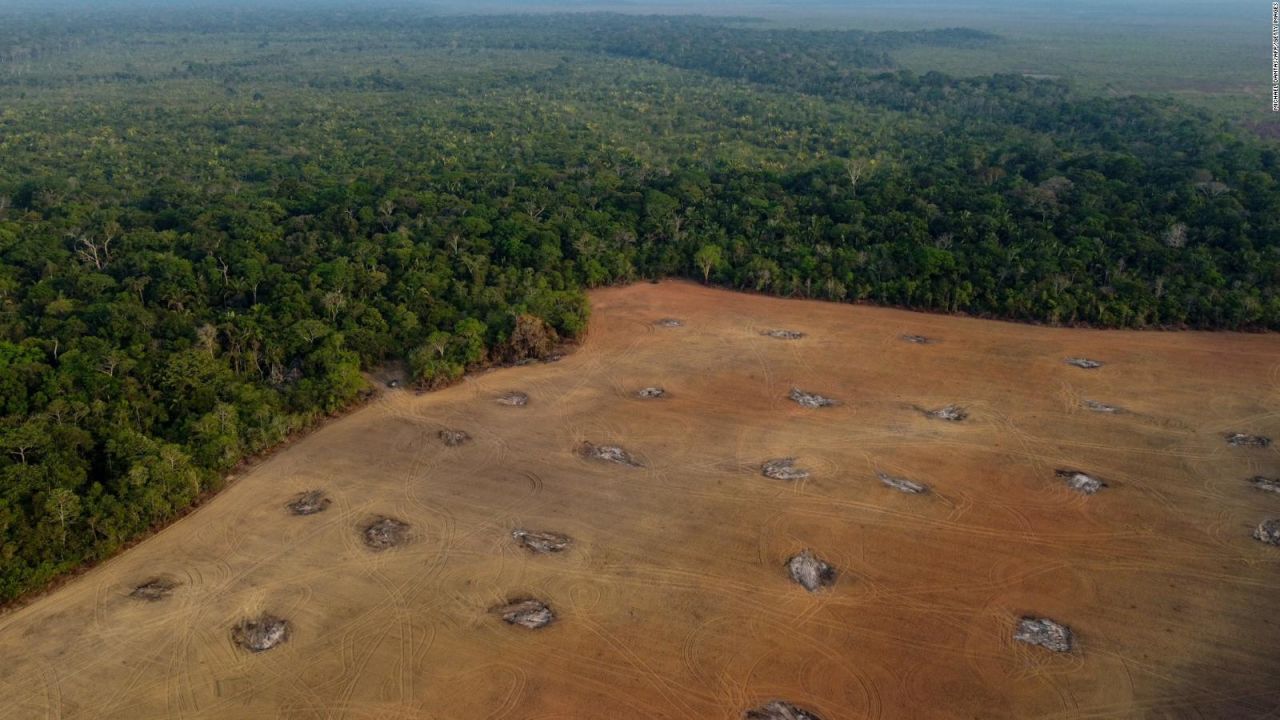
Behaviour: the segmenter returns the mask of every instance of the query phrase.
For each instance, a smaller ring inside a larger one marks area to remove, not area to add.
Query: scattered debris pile
[[[153,578],[135,587],[130,593],[131,598],[153,602],[169,597],[177,586],[178,582],[163,578]]]
[[[912,334],[904,334],[900,336],[903,341],[915,344],[932,344],[934,341],[930,338],[925,336]]]
[[[1070,652],[1073,645],[1073,633],[1069,628],[1046,618],[1022,617],[1019,622],[1013,638],[1017,641],[1046,648],[1051,651],[1061,653]]]
[[[372,549],[379,551],[404,544],[408,538],[409,524],[386,516],[378,516],[365,526],[362,532],[365,544]]]
[[[1105,364],[1101,361],[1080,357],[1070,357],[1065,360],[1066,363],[1073,366],[1084,369],[1096,369],[1101,367]]]
[[[836,578],[836,569],[815,555],[807,549],[788,559],[787,568],[791,579],[810,592],[815,592],[824,587],[832,585]]]
[[[526,406],[529,401],[529,397],[526,393],[518,391],[510,391],[498,397],[497,402],[504,405],[513,406]]]
[[[792,388],[789,394],[789,398],[802,406],[810,408],[817,408],[834,406],[838,404],[836,400],[814,393],[802,390],[798,388]]]
[[[1267,448],[1272,443],[1271,438],[1265,436],[1253,435],[1237,432],[1233,432],[1226,435],[1226,440],[1229,445],[1233,447]]]
[[[796,467],[794,456],[769,460],[762,464],[761,471],[764,476],[772,479],[788,481],[801,480],[810,477],[810,472],[802,468]]]
[[[656,324],[662,327],[670,328],[681,327],[684,325],[684,321],[674,318],[664,318],[657,321]]]
[[[644,465],[622,447],[613,445],[598,445],[584,441],[580,447],[580,453],[586,458],[600,460],[633,467],[640,467]]]
[[[453,447],[461,446],[471,440],[471,436],[466,431],[454,429],[441,429],[438,434],[439,438],[446,446]]]
[[[333,501],[321,490],[312,490],[301,493],[285,505],[292,515],[303,516],[315,514],[326,510]]]
[[[637,397],[647,399],[653,399],[665,396],[665,389],[660,387],[652,386],[640,389],[635,393]]]
[[[256,618],[251,618],[243,620],[232,629],[232,637],[234,642],[249,651],[256,653],[265,651],[273,648],[287,640],[289,633],[289,623],[285,620],[268,614],[264,614]]]
[[[921,409],[926,416],[936,419],[952,422],[959,422],[965,420],[969,415],[968,411],[964,407],[952,404],[935,410]]]
[[[1068,488],[1087,495],[1095,494],[1102,489],[1108,487],[1107,482],[1078,470],[1070,469],[1058,469],[1054,471],[1057,477],[1065,480]]]
[[[533,599],[519,599],[491,608],[491,612],[499,615],[506,623],[523,627],[529,629],[541,629],[554,621],[556,616],[550,607],[541,601]]]
[[[1123,412],[1123,408],[1098,401],[1085,399],[1082,405],[1089,410],[1102,413],[1110,413],[1114,414]]]
[[[1275,546],[1280,546],[1280,519],[1268,519],[1261,522],[1255,530],[1253,534],[1254,538],[1264,543]]]
[[[904,493],[919,494],[925,493],[929,490],[927,485],[921,484],[902,477],[892,475],[882,472],[877,472],[877,476],[882,483],[894,489]]]
[[[512,531],[512,538],[520,545],[534,553],[539,554],[557,553],[563,551],[571,544],[572,540],[569,536],[557,533],[545,531],[535,531],[523,529],[516,529]]]
[[[806,333],[800,331],[785,329],[771,329],[760,332],[763,335],[777,339],[788,340],[797,340],[806,336]]]
[[[774,700],[756,708],[746,711],[743,716],[744,720],[823,720],[817,714],[800,708],[790,703],[778,700]]]
[[[1270,478],[1263,476],[1255,476],[1248,481],[1257,489],[1267,492],[1280,493],[1280,478]]]

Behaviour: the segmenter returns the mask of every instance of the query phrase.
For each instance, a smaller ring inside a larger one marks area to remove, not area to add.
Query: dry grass
[[[1258,717],[1279,707],[1276,601],[1280,591],[1280,550],[1250,537],[1263,518],[1280,516],[1278,499],[1247,482],[1280,471],[1280,450],[1228,446],[1229,431],[1280,437],[1280,337],[1259,335],[1064,330],[732,294],[679,282],[596,291],[589,341],[559,363],[498,370],[433,394],[392,393],[280,452],[193,515],[0,622],[0,718],[442,718],[697,717],[729,720],[778,698],[827,718]],[[235,646],[231,630],[245,617],[287,619],[290,641],[259,654]],[[1050,618],[1072,628],[1073,649],[1059,654],[1012,640],[1023,616]],[[812,594],[790,580],[786,561],[806,548],[840,570],[837,583]],[[554,608],[556,621],[534,633],[509,625],[489,610],[515,598],[536,598]],[[364,547],[362,524],[377,516],[397,517],[412,526],[413,542],[379,554]],[[518,528],[551,528],[574,539],[560,554],[532,554],[511,539]],[[593,461],[576,452],[584,441],[625,447],[646,460],[643,468]],[[1053,471],[1080,466],[1108,480],[1108,491],[1091,496],[1072,491]],[[760,475],[762,461],[795,456],[812,475],[783,483]],[[326,512],[294,518],[284,506],[292,497],[317,488],[333,500]],[[787,398],[792,387],[819,388],[844,402],[835,408],[805,409]],[[175,582],[170,595],[151,603],[128,595],[159,574]],[[926,483],[929,493],[902,493],[880,482],[878,472]],[[965,422],[937,422],[915,408],[966,407]],[[1125,414],[1090,413],[1081,401],[1096,396],[1124,405]],[[492,400],[515,386],[531,396],[517,412]],[[634,389],[654,384],[671,392],[663,402],[634,402]],[[472,442],[446,449],[439,428],[467,428]],[[1105,367],[1085,373],[1062,362],[1074,355],[1106,359]],[[760,334],[779,326],[806,334],[786,343]],[[902,342],[904,333],[937,338],[936,345]],[[654,324],[667,316],[685,321],[677,330]]]

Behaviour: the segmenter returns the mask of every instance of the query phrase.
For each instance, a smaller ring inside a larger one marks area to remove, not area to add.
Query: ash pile
[[[1093,400],[1085,399],[1082,404],[1085,408],[1094,412],[1115,414],[1122,413],[1123,409],[1118,406],[1113,405]]]
[[[1228,445],[1235,447],[1257,448],[1264,449],[1270,446],[1272,441],[1269,437],[1258,435],[1253,435],[1237,432],[1232,432],[1225,436]]]
[[[1088,495],[1094,494],[1109,486],[1106,482],[1096,477],[1078,470],[1070,469],[1056,469],[1055,476],[1064,480],[1069,488],[1077,492]]]
[[[823,720],[818,715],[788,702],[778,700],[774,700],[758,707],[747,711],[743,715],[744,720]]]
[[[761,474],[771,479],[787,481],[796,481],[810,477],[810,471],[795,466],[796,459],[792,457],[771,459],[761,465]]]
[[[439,431],[438,436],[443,443],[449,447],[458,447],[470,441],[471,437],[466,431],[454,429],[443,429]]]
[[[797,388],[792,388],[788,396],[791,400],[804,407],[813,408],[831,407],[838,404],[837,400],[816,393],[807,391]]]
[[[250,652],[258,653],[274,648],[287,640],[289,635],[289,621],[267,614],[243,620],[232,629],[232,637],[234,642]]]
[[[815,592],[824,587],[832,585],[835,581],[837,573],[834,567],[818,557],[811,551],[806,549],[789,559],[787,563],[788,573],[792,580],[810,592]]]
[[[303,516],[320,513],[327,509],[332,502],[322,490],[312,490],[301,493],[285,505],[288,511],[294,515]]]
[[[1280,478],[1271,478],[1259,475],[1251,478],[1249,482],[1254,488],[1265,492],[1280,493]]]
[[[1252,536],[1259,541],[1269,545],[1280,546],[1280,519],[1268,519],[1261,522],[1255,529]]]
[[[923,494],[928,492],[928,486],[908,479],[903,477],[891,475],[884,472],[877,472],[877,477],[884,485],[904,493],[913,494]]]
[[[963,407],[955,404],[951,404],[940,408],[932,410],[920,408],[921,411],[928,417],[949,422],[961,422],[969,417],[968,411]]]
[[[624,448],[614,445],[598,445],[588,442],[584,442],[579,446],[579,451],[585,458],[598,460],[633,467],[641,467],[644,465]]]
[[[154,578],[135,587],[130,593],[130,597],[150,602],[158,601],[169,597],[177,586],[176,582],[163,578]]]
[[[512,531],[512,537],[519,545],[536,554],[558,553],[564,551],[571,544],[572,540],[569,536],[557,533],[545,531],[534,531],[520,528]]]
[[[547,604],[535,599],[519,599],[491,608],[491,612],[500,616],[503,621],[509,624],[534,630],[543,628],[552,623],[556,617],[554,612]]]
[[[1051,651],[1061,653],[1070,652],[1074,643],[1073,633],[1069,628],[1052,620],[1045,618],[1024,617],[1019,620],[1017,628],[1013,637],[1017,641],[1046,648]]]
[[[526,393],[518,391],[509,391],[499,396],[495,400],[500,404],[516,407],[522,407],[528,405],[529,401],[529,397]]]
[[[379,551],[405,544],[408,539],[409,524],[392,518],[379,516],[366,525],[362,532],[365,544],[373,550]]]

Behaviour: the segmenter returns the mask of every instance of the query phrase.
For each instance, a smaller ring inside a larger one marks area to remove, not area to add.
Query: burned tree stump
[[[796,340],[806,337],[805,333],[800,331],[785,329],[771,329],[760,332],[762,335],[777,339],[788,340]]]
[[[523,529],[512,530],[512,537],[518,544],[536,554],[560,553],[572,543],[572,539],[567,535],[545,531],[534,531]]]
[[[801,480],[810,477],[810,471],[795,466],[795,458],[790,457],[768,460],[761,465],[761,474],[772,479],[787,481]]]
[[[293,515],[302,516],[315,514],[326,510],[332,502],[322,490],[311,490],[299,494],[285,506]]]
[[[820,716],[810,711],[802,709],[791,703],[778,700],[774,700],[753,709],[747,710],[743,715],[744,720],[823,720]]]
[[[499,615],[504,622],[529,629],[540,629],[552,623],[556,617],[554,612],[547,604],[535,599],[517,599],[490,609],[492,613]]]
[[[408,539],[409,524],[396,519],[382,516],[378,516],[368,523],[362,530],[363,539],[366,545],[377,552],[404,544]]]
[[[1046,618],[1023,617],[1019,621],[1013,637],[1017,641],[1046,648],[1051,651],[1059,653],[1070,652],[1073,646],[1073,633],[1069,628]]]
[[[1078,470],[1070,469],[1056,469],[1055,476],[1064,480],[1070,489],[1088,495],[1094,494],[1109,486],[1105,481]]]
[[[834,567],[814,555],[810,550],[806,549],[789,559],[787,563],[788,573],[792,580],[800,585],[810,592],[815,592],[824,587],[832,585],[835,581],[837,573]]]
[[[264,614],[256,618],[251,618],[243,620],[232,629],[232,637],[234,642],[250,652],[257,653],[272,649],[288,639],[290,627],[288,621],[268,614]]]

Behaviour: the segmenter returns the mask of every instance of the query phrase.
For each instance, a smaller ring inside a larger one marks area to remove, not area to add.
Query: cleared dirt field
[[[1250,485],[1250,477],[1280,475],[1278,447],[1231,447],[1230,431],[1280,438],[1280,336],[1066,330],[734,294],[679,282],[596,291],[589,341],[563,361],[490,372],[433,395],[395,391],[273,456],[193,515],[50,595],[0,619],[0,718],[433,718],[444,719],[731,718],[773,699],[787,700],[824,718],[1233,718],[1280,717],[1280,550],[1250,537],[1260,520],[1280,516],[1280,495]],[[1021,616],[1048,617],[1074,631],[1074,649],[1060,654],[1012,639]],[[258,654],[234,644],[232,627],[265,613],[289,621],[287,641]],[[789,578],[787,561],[805,548],[837,569],[834,584],[809,592]],[[525,598],[546,603],[555,621],[536,629],[506,623],[493,609]],[[376,550],[366,545],[365,529],[381,517],[408,523],[408,543]],[[762,463],[789,456],[809,477],[787,481],[763,476]],[[317,488],[333,501],[314,514],[294,515],[285,504]],[[512,537],[515,529],[549,533],[560,551],[535,552]],[[1071,490],[1059,469],[1080,471],[1107,483],[1093,495]],[[177,584],[155,601],[129,597],[135,587],[157,577]],[[834,399],[834,406],[806,408],[788,398],[793,387]],[[960,422],[927,415],[950,404],[968,411]],[[528,393],[524,407],[495,401],[509,390]],[[636,464],[607,460],[607,446],[620,446]],[[1097,370],[1068,365],[1069,356],[1102,360]],[[447,447],[440,430],[462,430],[470,437]],[[880,476],[928,486],[923,493],[891,485]],[[803,332],[796,340],[770,336],[777,328]]]

